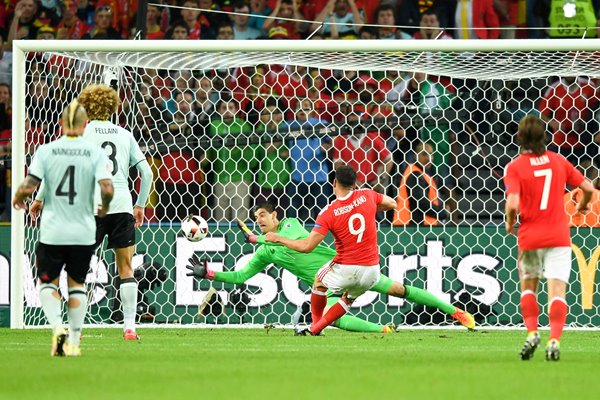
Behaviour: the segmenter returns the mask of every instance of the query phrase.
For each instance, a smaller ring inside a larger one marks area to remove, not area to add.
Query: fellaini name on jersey
[[[90,151],[86,149],[76,148],[54,148],[56,149],[52,149],[52,154],[58,156],[81,156],[88,157],[92,156]]]
[[[366,198],[364,195],[355,199],[351,204],[334,209],[333,212],[335,216],[339,216],[349,212],[353,210],[356,207],[366,202]]]
[[[99,127],[95,127],[94,129],[95,133],[100,134],[118,134],[118,129],[114,128],[107,128]]]
[[[546,155],[542,155],[542,156],[530,158],[530,164],[533,166],[538,166],[543,165],[549,163],[549,157]]]

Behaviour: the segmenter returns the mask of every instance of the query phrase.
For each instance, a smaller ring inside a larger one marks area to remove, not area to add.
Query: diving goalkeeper
[[[246,237],[246,242],[262,244],[245,267],[237,271],[223,272],[213,271],[207,268],[207,260],[200,260],[195,256],[189,259],[190,265],[186,267],[191,271],[186,275],[201,279],[206,279],[235,284],[242,284],[272,263],[287,270],[312,288],[315,276],[318,270],[334,258],[336,251],[328,247],[319,245],[310,253],[301,253],[279,245],[271,244],[264,242],[264,233],[273,232],[290,239],[299,239],[307,237],[309,233],[296,218],[285,218],[279,221],[273,205],[268,203],[256,205],[254,216],[257,224],[263,235],[256,236],[240,221],[239,225]],[[409,301],[438,309],[450,315],[468,329],[473,329],[475,325],[474,318],[469,313],[442,301],[432,294],[422,289],[400,283],[382,275],[380,279],[371,290],[383,294],[409,300]],[[354,316],[345,315],[332,324],[338,328],[349,331],[360,332],[376,332],[389,333],[395,331],[394,327],[372,323]],[[328,307],[336,303],[340,298],[330,294],[327,303]]]

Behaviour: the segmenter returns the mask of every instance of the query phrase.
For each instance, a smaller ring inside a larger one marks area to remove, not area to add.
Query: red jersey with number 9
[[[579,186],[584,180],[583,175],[568,161],[563,156],[547,150],[544,154],[537,156],[532,153],[524,153],[511,162],[506,166],[504,180],[506,194],[516,193],[520,195],[520,224],[518,230],[518,245],[520,250],[529,250],[554,247],[570,246],[571,242],[568,220],[563,199],[566,185]]]
[[[383,195],[370,189],[353,190],[343,198],[338,198],[322,210],[318,216],[313,230],[325,236],[330,230],[334,238],[337,254],[333,261],[342,264],[373,266],[379,264],[379,253],[377,237],[376,217],[377,205],[383,201]]]

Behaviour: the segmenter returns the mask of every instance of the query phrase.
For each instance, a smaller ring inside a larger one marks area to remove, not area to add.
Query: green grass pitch
[[[544,361],[543,349],[539,349],[532,360],[523,363],[517,356],[525,336],[523,331],[412,330],[390,335],[350,333],[328,329],[323,337],[294,337],[290,329],[150,329],[141,327],[141,342],[124,342],[118,329],[84,329],[81,358],[53,358],[49,356],[50,330],[18,330],[0,329],[0,399],[18,400],[71,399],[264,399],[504,399],[600,399],[600,332],[564,332],[561,361],[554,363]],[[542,332],[544,343],[548,332]]]

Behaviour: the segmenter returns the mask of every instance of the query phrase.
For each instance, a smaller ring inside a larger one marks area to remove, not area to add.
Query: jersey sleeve
[[[330,229],[331,216],[327,209],[325,209],[318,215],[316,219],[315,224],[312,230],[317,232],[323,235],[327,235]]]
[[[573,187],[578,187],[585,179],[582,173],[576,168],[565,158],[562,159],[565,165],[566,173],[566,183]]]
[[[133,166],[146,159],[140,148],[138,144],[134,138],[133,135],[130,135],[130,145],[129,166]]]
[[[520,181],[515,167],[513,163],[510,163],[506,166],[504,176],[505,192],[507,195],[512,193],[516,194],[520,194]]]
[[[111,169],[112,170],[110,162],[105,152],[99,147],[98,148],[96,160],[95,171],[95,176],[96,182],[106,179],[112,179]]]
[[[265,247],[261,246],[250,260],[246,266],[237,271],[215,272],[214,280],[227,283],[236,284],[242,284],[266,268],[272,261],[269,260]]]
[[[383,194],[372,190],[372,195],[374,200],[377,205],[381,204],[383,200]]]
[[[28,170],[28,174],[42,181],[44,177],[45,173],[45,166],[44,168],[45,162],[44,163],[45,156],[45,152],[43,147],[40,147],[34,156],[31,164]]]

